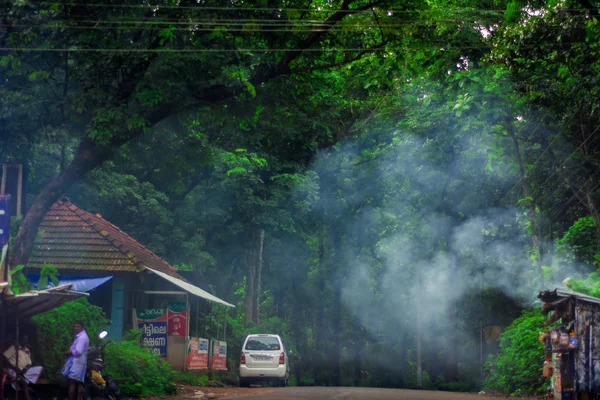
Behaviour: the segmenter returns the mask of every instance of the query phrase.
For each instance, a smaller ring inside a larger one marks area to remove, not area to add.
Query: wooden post
[[[7,164],[3,164],[2,167],[2,179],[0,183],[0,194],[4,194],[5,192],[6,187],[7,171]]]
[[[21,210],[22,202],[22,197],[23,175],[23,166],[22,164],[18,164],[17,169],[18,167],[18,172],[17,193],[16,214],[17,218],[18,217],[22,216],[22,208]]]

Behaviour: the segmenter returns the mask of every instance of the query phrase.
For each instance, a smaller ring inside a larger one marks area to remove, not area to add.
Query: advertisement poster
[[[167,310],[168,318],[168,336],[188,336],[187,327],[188,311],[186,308],[186,302],[169,302]]]
[[[164,309],[135,309],[137,329],[142,329],[142,344],[147,347],[151,348],[153,353],[162,357],[166,357],[167,351],[167,314]]]
[[[190,337],[188,339],[187,364],[187,370],[193,370],[208,369],[209,340],[200,338]]]
[[[213,341],[212,345],[211,370],[227,370],[226,362],[227,356],[227,343],[223,341]]]

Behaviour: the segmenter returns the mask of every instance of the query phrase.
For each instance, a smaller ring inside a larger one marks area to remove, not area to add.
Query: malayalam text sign
[[[168,319],[168,336],[187,336],[188,333],[187,330],[188,311],[186,307],[186,303],[180,302],[170,302],[167,309]]]
[[[167,314],[164,309],[136,309],[136,321],[138,329],[142,329],[142,345],[151,349],[153,353],[162,357],[166,357],[167,351]]]
[[[213,341],[212,347],[211,368],[213,370],[227,370],[226,362],[227,358],[227,343],[223,341]]]
[[[189,370],[209,369],[208,368],[209,339],[190,337],[188,341],[187,368]]]

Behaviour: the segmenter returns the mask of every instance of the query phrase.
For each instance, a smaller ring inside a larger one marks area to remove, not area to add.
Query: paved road
[[[220,399],[239,400],[255,400],[259,399],[272,400],[302,400],[306,399],[317,400],[457,400],[490,399],[481,395],[473,394],[442,392],[422,391],[391,389],[365,388],[310,387],[289,387],[287,388],[275,388],[265,391],[258,389],[256,395],[238,394],[233,397],[223,397]]]

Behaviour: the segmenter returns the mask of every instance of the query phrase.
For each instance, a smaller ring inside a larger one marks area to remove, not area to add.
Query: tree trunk
[[[12,253],[10,265],[14,266],[27,263],[30,256],[40,223],[53,204],[61,198],[65,193],[74,183],[88,172],[100,165],[107,159],[110,153],[107,148],[102,147],[88,139],[84,138],[76,150],[75,156],[71,164],[60,172],[37,196],[25,216],[18,231]]]
[[[596,252],[600,255],[600,212],[598,209],[595,198],[595,192],[593,182],[589,178],[585,185],[585,197],[588,209],[593,219],[596,230],[596,238],[597,248]]]
[[[341,386],[341,315],[342,311],[341,306],[341,277],[338,273],[342,264],[342,251],[341,234],[336,226],[334,227],[332,232],[333,236],[334,255],[333,264],[333,286],[334,294],[333,298],[332,325],[333,340],[334,344],[332,360],[332,367],[333,386]]]
[[[527,216],[530,224],[532,244],[535,258],[534,259],[536,269],[542,274],[541,266],[542,267],[541,259],[542,253],[541,242],[537,233],[535,216],[536,217],[535,205],[528,181],[526,177],[525,169],[518,140],[512,131],[509,130],[509,134],[513,142],[515,148],[517,161],[519,166],[520,176],[520,181],[524,198],[525,196],[527,207]]]
[[[255,288],[255,294],[254,298],[253,309],[254,323],[258,324],[260,320],[260,299],[262,288],[262,277],[263,255],[264,245],[265,229],[259,229],[257,233],[256,244],[256,259],[255,282],[254,286]]]
[[[256,290],[255,286],[256,264],[255,250],[252,244],[252,235],[250,235],[250,247],[246,249],[246,262],[247,266],[246,287],[246,297],[245,301],[246,321],[247,325],[253,324],[254,318],[254,301]]]
[[[362,363],[364,351],[364,342],[362,332],[362,327],[360,321],[356,317],[355,326],[355,342],[354,375],[354,386],[361,386],[363,379],[363,369]],[[364,380],[368,379],[365,375]]]
[[[419,300],[416,303],[416,344],[417,368],[416,372],[417,376],[417,387],[423,387],[422,378],[422,360],[421,337],[421,319],[419,305]]]
[[[316,303],[316,315],[314,329],[316,334],[315,337],[315,345],[316,355],[315,360],[318,360],[316,367],[314,369],[314,377],[316,385],[324,385],[324,368],[323,361],[325,358],[325,348],[326,328],[325,311],[324,309],[326,302],[324,301],[325,297],[325,240],[325,233],[321,232],[319,235],[318,256],[318,266],[319,270],[318,279],[318,300]]]
[[[265,233],[264,229],[253,230],[249,235],[248,246],[246,252],[247,273],[246,282],[246,297],[245,301],[246,317],[247,324],[258,324],[259,320],[259,312],[261,285],[262,266],[264,242],[264,237]]]

